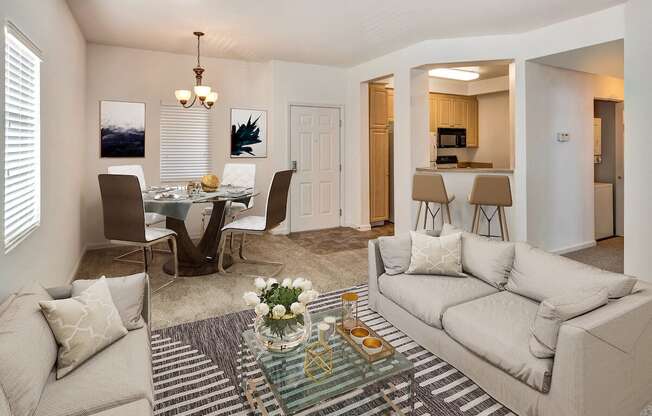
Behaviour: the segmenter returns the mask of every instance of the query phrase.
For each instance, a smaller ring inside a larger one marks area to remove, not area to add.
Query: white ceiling
[[[104,44],[190,54],[194,54],[195,42],[192,32],[199,29],[207,34],[202,43],[202,54],[207,56],[262,61],[273,59],[345,66],[356,64],[426,39],[522,32],[610,7],[626,0],[325,0],[129,0],[67,0],[88,41]]]
[[[624,79],[624,40],[618,40],[588,47],[577,49],[535,59],[534,61],[545,64],[558,67],[601,75],[605,75]]]

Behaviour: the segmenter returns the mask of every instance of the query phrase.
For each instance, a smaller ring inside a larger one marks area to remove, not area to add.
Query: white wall
[[[97,174],[106,172],[109,165],[138,163],[144,166],[147,183],[159,183],[160,164],[159,113],[161,103],[175,104],[174,89],[190,88],[194,82],[192,68],[195,64],[195,56],[89,44],[88,51],[88,89],[86,105],[89,110],[86,119],[86,180],[84,186],[84,223],[85,239],[91,247],[105,244],[103,230]],[[212,125],[212,148],[213,172],[220,176],[225,163],[232,161],[243,163],[256,163],[256,187],[261,193],[257,198],[253,214],[264,213],[266,194],[273,172],[289,167],[288,144],[288,104],[293,103],[343,105],[346,99],[345,69],[275,61],[266,63],[210,58],[201,58],[205,70],[204,83],[219,91],[219,100],[210,112]],[[99,100],[132,100],[146,103],[146,154],[144,159],[126,159],[100,158],[98,130],[99,116]],[[268,158],[230,159],[230,110],[234,107],[255,108],[268,110]],[[200,235],[200,213],[203,206],[199,205],[191,209],[187,222],[191,235]],[[287,231],[287,227],[281,226],[280,231]]]
[[[621,79],[604,77],[528,62],[526,67],[527,115],[527,158],[528,174],[527,178],[528,196],[528,241],[547,250],[562,252],[577,249],[595,244],[594,232],[593,118],[593,102],[595,98],[623,99],[623,84]],[[558,132],[570,133],[570,141],[561,143],[555,140]]]
[[[624,220],[625,248],[624,271],[628,274],[652,281],[652,257],[649,249],[652,232],[652,223],[649,216],[652,211],[652,188],[649,183],[652,176],[652,164],[649,159],[652,152],[652,143],[650,136],[652,129],[652,119],[649,108],[652,101],[652,88],[649,71],[652,66],[652,27],[649,20],[652,15],[652,3],[648,0],[629,0],[625,7],[626,11],[625,54],[625,164],[624,178],[625,198]]]
[[[85,41],[64,0],[3,0],[0,4],[0,21],[10,20],[41,49],[44,58],[41,67],[41,225],[29,237],[7,254],[0,250],[0,298],[31,280],[39,280],[44,286],[64,285],[71,277],[81,254],[82,244],[80,221],[80,208],[83,150],[86,137],[84,133],[85,97]],[[0,73],[4,74],[4,51],[0,56]],[[4,149],[4,128],[1,128],[0,145]],[[0,100],[4,98],[4,81],[0,86]],[[0,125],[4,126],[4,110],[0,115]],[[0,42],[4,46],[4,29],[0,34]],[[4,102],[0,101],[0,107],[4,109]]]

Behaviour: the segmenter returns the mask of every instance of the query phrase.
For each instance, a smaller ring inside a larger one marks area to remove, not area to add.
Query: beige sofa
[[[553,358],[537,358],[529,350],[530,330],[539,306],[539,302],[485,282],[473,276],[463,277],[426,276],[401,274],[387,275],[377,240],[369,241],[369,306],[418,343],[459,369],[495,398],[519,415],[572,416],[638,416],[645,404],[652,401],[652,285],[637,280],[633,293],[564,323],[560,330],[556,354]],[[604,273],[564,258],[531,250],[526,257],[527,247],[522,242],[522,250],[515,250],[514,260],[522,266],[536,266],[545,271],[536,278],[545,278],[547,269],[559,274],[559,266],[570,269],[563,274],[572,290],[573,273],[582,278],[591,278],[591,272]],[[524,265],[523,261],[543,263]]]
[[[49,295],[55,299],[71,297],[71,286],[48,289],[47,294],[40,288],[25,289],[3,302],[0,308],[0,323],[4,320],[4,327],[12,328],[11,342],[17,343],[20,347],[0,346],[0,360],[25,360],[16,364],[5,362],[0,364],[0,371],[20,370],[20,375],[0,374],[0,415],[23,416],[144,416],[153,414],[153,392],[150,341],[148,325],[150,321],[149,303],[150,297],[149,281],[146,281],[142,317],[148,323],[144,327],[130,331],[125,336],[98,353],[62,379],[56,380],[53,357],[56,358],[56,346],[52,352],[53,336],[38,307],[37,298]],[[0,341],[7,342],[9,334],[0,334]],[[11,320],[22,322],[18,327]],[[12,357],[4,357],[10,353]]]

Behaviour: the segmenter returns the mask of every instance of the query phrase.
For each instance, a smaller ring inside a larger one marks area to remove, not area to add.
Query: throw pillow
[[[41,313],[38,305],[39,301],[48,301],[53,299],[40,284],[34,283],[27,286],[9,298],[0,307],[2,311],[0,315],[0,414],[3,414],[2,398],[3,393],[11,410],[10,414],[14,416],[28,416],[33,415],[40,399],[41,394],[56,361],[57,351],[57,344],[48,324]]]
[[[410,265],[406,273],[409,274],[423,274],[457,276],[466,276],[462,273],[461,256],[461,233],[454,234],[440,237],[433,237],[423,234],[411,231],[411,254]]]
[[[458,228],[449,224],[444,224],[442,231],[442,236],[462,232],[462,268],[464,272],[482,280],[499,289],[503,289],[506,284],[513,265],[515,252],[514,243],[494,240],[490,238],[467,232],[463,232]]]
[[[555,355],[559,331],[563,323],[568,320],[591,311],[607,304],[608,300],[608,290],[605,288],[593,288],[579,291],[556,297],[544,300],[540,305],[534,322],[531,328],[531,333],[529,346],[532,354],[539,358],[549,358]]]
[[[395,236],[379,237],[378,240],[379,249],[384,266],[386,275],[394,275],[404,273],[408,270],[410,264],[411,254],[411,238],[409,234],[403,234],[405,235]]]
[[[609,298],[620,298],[631,293],[637,281],[636,279],[622,274],[613,273],[535,248],[526,243],[516,243],[514,265],[510,274],[506,288],[510,291],[541,302],[545,299],[556,297],[568,293],[573,293],[579,290],[597,287],[606,287],[609,293]]]
[[[39,302],[42,311],[52,330],[59,346],[57,365],[57,379],[61,378],[100,351],[128,333],[122,322],[120,316],[114,304],[105,278],[103,277],[84,291],[79,296],[66,299]]]
[[[146,280],[146,275],[142,273],[122,277],[106,278],[106,282],[108,286],[113,301],[118,311],[124,325],[128,330],[132,330],[140,328],[144,326],[144,321],[141,316],[143,308]],[[71,297],[79,296],[82,292],[98,281],[96,278],[91,280],[77,280],[72,282],[72,293]]]

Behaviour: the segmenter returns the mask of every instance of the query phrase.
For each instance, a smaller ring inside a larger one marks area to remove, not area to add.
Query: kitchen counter
[[[417,172],[430,172],[445,173],[449,172],[453,173],[457,172],[470,173],[485,173],[508,174],[513,174],[513,169],[495,168],[445,168],[427,167],[425,168],[416,168]]]

